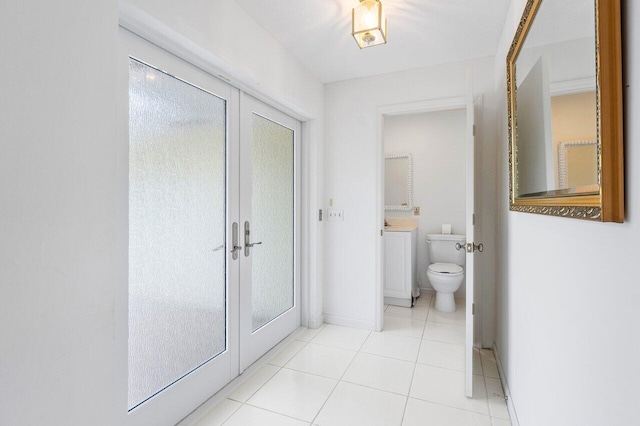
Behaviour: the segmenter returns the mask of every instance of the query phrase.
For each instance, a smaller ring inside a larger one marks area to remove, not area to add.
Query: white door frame
[[[141,37],[240,90],[300,121],[302,125],[301,134],[301,206],[300,289],[301,325],[316,328],[322,324],[322,283],[318,277],[322,270],[322,250],[318,250],[322,240],[321,225],[318,221],[317,215],[320,201],[322,144],[320,139],[322,122],[317,115],[294,103],[285,97],[266,88],[240,68],[201,46],[132,4],[118,2],[119,26]]]
[[[377,227],[375,231],[380,237],[376,246],[375,291],[375,305],[374,309],[375,315],[374,319],[375,331],[382,331],[383,325],[384,287],[383,283],[384,275],[384,248],[382,235],[380,231],[384,229],[384,151],[383,128],[385,116],[396,116],[401,115],[445,111],[462,109],[467,110],[467,101],[465,97],[448,98],[382,106],[377,108],[377,118],[378,128],[376,142],[377,160],[376,169],[377,173],[376,186],[376,203],[377,207],[376,220]]]

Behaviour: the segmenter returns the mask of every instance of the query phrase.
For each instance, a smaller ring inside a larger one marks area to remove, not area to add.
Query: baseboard
[[[368,330],[370,331],[375,329],[375,325],[373,322],[360,320],[344,317],[334,315],[324,314],[324,322],[328,324]]]
[[[316,329],[320,327],[324,322],[324,319],[322,314],[321,314],[314,319],[310,319],[308,325],[309,328],[312,329]]]
[[[505,393],[507,406],[512,426],[519,426],[519,422],[516,411],[514,402],[507,382],[505,373],[497,347],[494,341],[493,348],[494,356],[496,360],[497,365],[502,386]]]

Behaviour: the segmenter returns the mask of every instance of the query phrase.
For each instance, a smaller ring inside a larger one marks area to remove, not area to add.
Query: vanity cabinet
[[[384,237],[384,259],[385,263],[384,284],[384,303],[388,304],[407,307],[411,307],[413,303],[413,298],[418,296],[417,275],[417,260],[416,256],[417,248],[417,236],[418,232],[417,228],[411,229],[392,229],[396,227],[390,227],[385,230]]]

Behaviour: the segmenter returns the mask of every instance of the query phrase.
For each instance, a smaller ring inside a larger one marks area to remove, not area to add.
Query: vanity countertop
[[[387,224],[384,228],[385,231],[390,232],[409,232],[414,230],[418,228],[418,220],[414,218],[391,217],[387,217],[386,220]]]

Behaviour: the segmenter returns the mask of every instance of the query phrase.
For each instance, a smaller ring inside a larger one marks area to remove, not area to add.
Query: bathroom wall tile
[[[407,337],[420,338],[423,332],[426,321],[413,320],[406,318],[402,318],[386,315],[384,317],[384,322],[383,333],[387,333],[401,335]]]
[[[461,326],[439,323],[431,322],[426,324],[425,330],[423,335],[423,339],[437,341],[454,344],[463,345],[465,344],[465,327]]]
[[[252,406],[245,405],[235,413],[224,425],[227,426],[308,426],[309,423],[298,420]]]
[[[380,332],[372,332],[364,344],[361,349],[362,352],[414,362],[417,358],[421,343],[421,339],[407,337],[389,333]]]
[[[427,340],[423,340],[417,360],[418,363],[431,365],[438,367],[450,369],[463,372],[465,371],[465,346]]]
[[[329,324],[316,336],[312,340],[313,343],[336,347],[356,351],[358,351],[371,332],[365,330],[343,327]]]
[[[490,417],[476,413],[416,399],[409,398],[405,412],[402,426],[423,426],[427,425],[448,426],[492,426]]]
[[[390,305],[385,311],[385,315],[393,316],[397,317],[415,319],[413,320],[427,321],[427,315],[429,312],[429,308],[425,306],[416,306],[412,308],[403,307]]]
[[[499,378],[499,373],[496,361],[492,349],[482,349],[480,350],[483,372],[485,377],[495,378]]]
[[[247,404],[251,405],[311,423],[335,387],[338,381],[322,377],[283,368],[249,399]]]
[[[294,340],[281,350],[269,363],[273,365],[279,366],[283,366],[305,346],[306,342]]]
[[[315,421],[319,426],[352,426],[356,425],[379,426],[400,425],[406,403],[407,397],[349,383],[341,382],[336,388]]]
[[[233,401],[229,399],[226,399],[216,404],[208,413],[197,422],[196,422],[194,426],[220,426],[234,413],[243,405],[237,401]]]
[[[465,395],[465,373],[421,364],[417,364],[415,370],[414,376],[410,392],[410,397],[416,398],[449,406],[488,415],[489,412],[485,386],[482,376],[475,376],[474,381],[473,398],[467,398]]]
[[[268,364],[262,367],[247,380],[230,394],[228,398],[240,402],[245,402],[261,387],[272,377],[276,374],[280,367]]]
[[[344,381],[404,395],[408,395],[415,364],[411,362],[373,355],[360,352],[353,361],[342,379]]]
[[[496,417],[504,419],[509,419],[509,415],[501,383],[499,379],[485,377],[486,386],[489,405],[490,413],[492,417]]]
[[[358,352],[319,344],[309,343],[284,366],[287,368],[334,379],[340,379],[347,369],[357,353]]]

